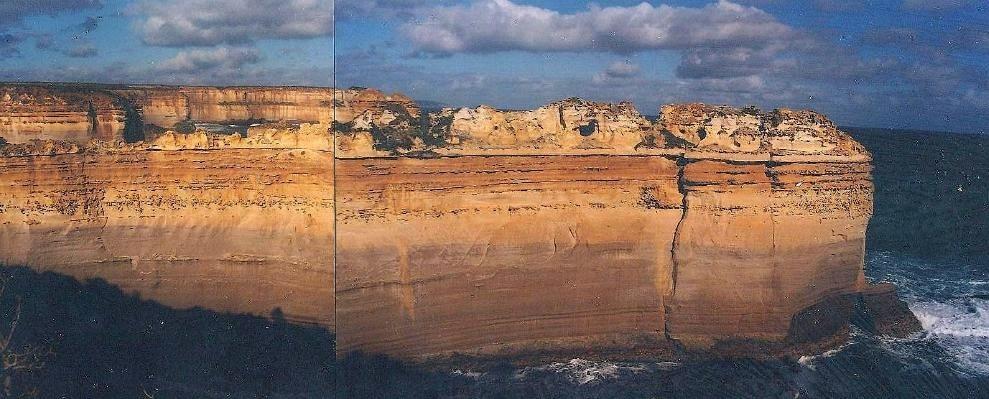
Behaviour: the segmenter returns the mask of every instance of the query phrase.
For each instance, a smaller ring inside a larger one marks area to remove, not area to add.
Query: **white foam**
[[[829,358],[841,352],[850,345],[851,345],[851,341],[850,341],[838,347],[824,352],[818,355],[807,355],[801,356],[798,360],[798,364],[799,364],[811,370],[816,370],[816,364],[815,364],[818,360],[825,359]]]
[[[989,301],[973,299],[965,303],[965,301],[954,301],[950,303],[928,302],[916,303],[910,306],[913,312],[921,323],[923,327],[928,333],[936,335],[947,335],[959,337],[976,337],[989,338]]]
[[[957,360],[957,364],[968,371],[983,375],[989,375],[989,301],[977,299],[957,299],[946,303],[936,302],[924,302],[912,304],[911,309],[920,321],[929,338],[934,340]]]
[[[524,378],[533,371],[546,371],[563,374],[573,383],[577,385],[583,385],[602,381],[618,379],[623,375],[643,373],[653,367],[666,370],[679,366],[679,364],[670,362],[658,363],[654,365],[627,363],[599,362],[576,358],[566,362],[560,362],[538,367],[528,367],[516,373],[515,378],[520,379]]]
[[[476,380],[480,378],[484,373],[465,370],[456,369],[451,372],[452,375],[470,378]]]

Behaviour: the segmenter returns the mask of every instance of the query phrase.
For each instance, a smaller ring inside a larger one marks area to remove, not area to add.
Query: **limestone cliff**
[[[332,101],[334,90],[326,88],[294,87],[216,87],[194,86],[178,87],[156,86],[129,86],[113,88],[113,92],[130,99],[141,107],[144,123],[170,128],[180,122],[188,120],[200,122],[230,123],[293,121],[309,123],[329,123],[332,117]]]
[[[214,310],[270,316],[277,310],[290,320],[333,326],[333,173],[327,127],[303,126],[297,129],[262,128],[245,137],[210,137],[203,133],[183,135],[169,132],[154,143],[131,145],[95,141],[83,147],[48,140],[0,147],[0,232],[0,264],[25,266],[74,276],[80,279],[99,278],[148,299],[179,308],[202,307]]]
[[[529,111],[501,111],[488,107],[479,107],[475,109],[443,110],[436,118],[435,125],[444,131],[446,138],[443,149],[452,152],[502,152],[506,153],[587,151],[592,152],[631,152],[643,141],[644,133],[652,129],[651,123],[645,118],[629,103],[611,104],[591,102],[574,98],[554,103]]]
[[[244,124],[260,122],[331,123],[333,119],[333,101],[335,90],[327,88],[289,87],[249,87],[139,86],[73,84],[2,84],[0,88],[0,136],[10,143],[22,143],[32,139],[47,139],[68,141],[83,144],[91,140],[118,140],[139,141],[145,138],[143,130],[148,126],[170,129],[183,122],[234,123]],[[341,98],[361,97],[366,90],[342,91]],[[376,101],[364,101],[372,105]]]
[[[502,111],[487,107],[441,111],[409,134],[435,138],[432,144],[379,154],[337,148],[337,282],[338,350],[362,350],[418,360],[455,356],[598,356],[671,358],[683,353],[712,353],[759,356],[816,351],[841,341],[860,293],[867,289],[863,276],[864,234],[873,209],[870,154],[823,116],[810,111],[740,109],[696,104],[663,106],[660,119],[652,124],[628,104],[605,104],[569,99],[529,111]]]
[[[2,84],[0,88],[0,137],[11,143],[25,142],[34,139],[56,139],[84,143],[92,139],[111,140],[123,139],[126,121],[127,109],[120,99],[110,94],[99,90],[62,88],[48,85],[18,85]]]
[[[402,150],[422,149],[426,144],[427,137],[420,134],[421,112],[418,106],[409,98],[399,94],[389,95],[375,89],[352,88],[336,91],[333,129],[338,153],[354,156],[368,156],[383,155]]]
[[[489,108],[447,109],[426,116],[405,96],[370,89],[102,87],[66,88],[7,86],[0,120],[11,144],[0,146],[0,262],[88,278],[97,277],[164,304],[267,315],[278,309],[290,319],[335,327],[340,355],[359,350],[418,360],[465,356],[560,356],[677,358],[687,354],[777,355],[818,350],[841,341],[856,303],[873,313],[893,310],[897,315],[875,315],[876,330],[905,334],[917,328],[889,288],[866,286],[863,275],[864,233],[872,212],[871,155],[824,116],[814,112],[684,104],[662,107],[658,121],[647,120],[631,105],[568,99],[523,112]],[[190,121],[257,122],[243,134],[159,130],[142,142],[126,143],[97,124],[122,115],[123,131],[136,122],[164,127]]]

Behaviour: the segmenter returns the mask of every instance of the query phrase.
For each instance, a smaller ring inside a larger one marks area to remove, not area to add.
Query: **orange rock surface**
[[[874,308],[896,308],[894,294],[875,294],[863,279],[864,236],[872,210],[871,156],[866,150],[819,113],[781,109],[770,112],[700,104],[664,105],[656,122],[643,117],[631,104],[608,104],[568,98],[530,111],[507,111],[486,107],[444,110],[425,116],[410,98],[369,89],[150,87],[120,86],[74,90],[7,86],[0,121],[20,121],[12,143],[0,148],[0,262],[88,278],[97,277],[167,305],[269,315],[277,308],[293,321],[318,323],[336,330],[339,355],[360,350],[412,360],[434,360],[456,356],[599,356],[669,358],[691,352],[763,356],[814,350],[841,341],[853,303],[866,291]],[[93,127],[89,103],[100,110],[123,104],[124,127],[137,110],[142,123],[168,127],[187,120],[293,122],[252,126],[246,135],[164,131],[140,143],[124,144]],[[913,325],[897,316],[893,320],[901,334]],[[25,135],[23,126],[41,126],[42,134]],[[68,130],[50,127],[79,116]]]
[[[265,140],[265,136],[244,138],[235,146],[212,146],[218,142],[171,134],[172,142],[132,146],[94,146],[83,148],[39,142],[0,148],[0,209],[0,264],[26,266],[85,279],[99,278],[139,296],[178,308],[204,307],[212,310],[270,316],[277,308],[288,320],[334,327],[333,256],[333,162],[324,128],[322,147],[308,148],[301,132],[280,132],[281,141]]]
[[[384,154],[337,151],[338,223],[337,283],[338,351],[372,351],[418,361],[461,355],[495,357],[555,353],[565,356],[595,356],[611,353],[672,357],[677,347],[692,352],[762,355],[806,348],[846,333],[852,303],[865,286],[863,273],[864,235],[872,209],[870,154],[821,115],[807,111],[739,109],[692,104],[663,107],[660,121],[650,123],[629,105],[602,104],[570,99],[530,111],[501,111],[488,107],[443,111],[431,116],[432,125],[405,134],[427,138]],[[424,145],[438,130],[442,139]]]

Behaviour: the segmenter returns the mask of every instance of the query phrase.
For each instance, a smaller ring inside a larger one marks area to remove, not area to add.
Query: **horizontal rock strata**
[[[109,140],[123,140],[127,113],[126,105],[115,96],[99,90],[85,89],[54,88],[45,86],[0,85],[0,134],[7,142],[16,143],[24,142],[34,139],[55,139],[84,143],[92,139]]]
[[[391,101],[406,107],[415,107],[411,100],[396,95],[393,101],[384,93],[366,89],[336,90],[328,88],[284,87],[113,86],[107,85],[54,84],[1,84],[0,89],[0,136],[12,143],[21,143],[34,139],[61,140],[84,144],[92,140],[118,140],[139,141],[145,138],[143,130],[152,126],[168,130],[184,123],[197,122],[227,124],[233,123],[246,124],[262,122],[329,123],[334,120],[334,103],[347,104],[345,113],[342,105],[337,107],[341,112],[340,118],[355,118],[368,111],[377,112]]]
[[[322,147],[307,148],[306,132],[295,131],[244,138],[233,146],[217,146],[197,135],[169,135],[157,143],[132,146],[92,145],[85,147],[38,142],[0,147],[0,206],[0,264],[22,266],[74,276],[83,280],[97,277],[136,295],[178,308],[202,307],[220,311],[282,317],[297,322],[334,326],[333,259],[333,179],[332,158],[324,127]]]
[[[0,156],[0,263],[54,271],[82,278],[98,278],[167,305],[286,317],[335,328],[339,355],[359,350],[419,361],[463,355],[474,357],[560,356],[673,358],[691,354],[762,356],[811,351],[840,341],[856,308],[870,314],[876,330],[904,335],[917,328],[889,288],[867,286],[863,276],[864,235],[872,210],[871,155],[824,116],[810,111],[679,104],[661,107],[658,121],[647,120],[633,106],[566,99],[533,110],[509,111],[485,107],[443,110],[425,115],[410,98],[371,89],[237,88],[132,86],[68,87],[4,86]],[[242,135],[188,129],[190,121],[251,123]],[[140,124],[141,142],[122,143]],[[117,121],[113,128],[97,127],[106,120]]]
[[[855,299],[867,288],[863,275],[864,235],[873,208],[870,157],[864,148],[818,113],[782,109],[770,112],[700,104],[663,106],[658,122],[649,121],[628,104],[607,104],[568,99],[530,111],[503,111],[491,108],[448,109],[429,115],[427,125],[391,117],[379,124],[347,125],[337,141],[338,223],[337,284],[338,350],[383,353],[411,360],[433,360],[458,356],[507,357],[554,353],[564,356],[598,356],[617,352],[620,359],[639,354],[668,358],[680,353],[712,353],[761,356],[816,349],[845,335]]]

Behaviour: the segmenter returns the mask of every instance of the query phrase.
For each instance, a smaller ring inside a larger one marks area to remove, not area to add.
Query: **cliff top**
[[[652,121],[640,114],[633,104],[628,102],[612,103],[595,102],[579,98],[568,98],[530,110],[501,110],[484,105],[473,108],[446,108],[428,115],[426,122],[409,113],[396,112],[388,107],[368,108],[351,120],[337,118],[333,130],[338,136],[337,156],[352,157],[369,157],[428,151],[441,155],[471,155],[522,154],[541,155],[564,154],[687,154],[691,156],[754,160],[772,157],[817,157],[821,159],[869,160],[870,156],[865,149],[822,114],[808,110],[776,109],[768,112],[752,107],[736,107],[695,103],[663,105],[658,121]]]
[[[771,157],[829,157],[835,159],[866,160],[870,157],[867,151],[822,114],[808,110],[778,109],[766,112],[753,107],[737,107],[696,103],[663,105],[658,120],[652,121],[640,114],[631,102],[605,103],[576,98],[567,98],[530,110],[501,110],[486,106],[471,108],[447,108],[424,115],[415,101],[405,95],[366,88],[216,87],[192,86],[52,84],[0,84],[0,110],[39,113],[111,107],[124,95],[136,105],[148,103],[142,96],[150,98],[170,92],[202,94],[202,90],[245,90],[249,93],[228,93],[221,96],[197,95],[197,101],[217,102],[210,106],[220,115],[251,108],[251,102],[274,101],[261,94],[271,90],[299,90],[302,96],[279,96],[277,105],[293,105],[292,112],[312,112],[311,108],[333,108],[330,130],[337,136],[337,155],[344,157],[389,156],[429,152],[440,155],[658,154],[686,154],[690,156],[747,159],[767,159]],[[278,117],[291,119],[293,115],[279,111]],[[235,94],[239,100],[234,102],[222,100]],[[248,96],[251,90],[259,90],[259,96]],[[133,112],[152,112],[136,107]],[[180,111],[166,111],[187,116]]]

